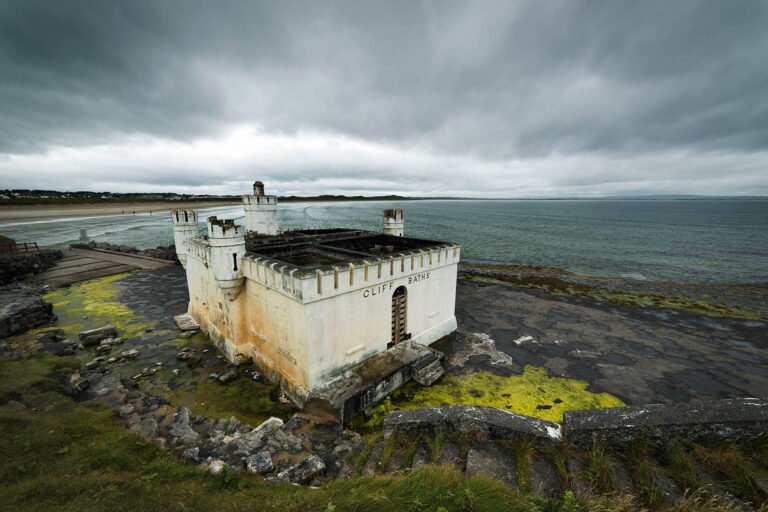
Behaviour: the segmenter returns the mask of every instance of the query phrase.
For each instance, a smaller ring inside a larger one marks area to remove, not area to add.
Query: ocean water
[[[461,243],[464,260],[503,262],[561,267],[581,274],[623,277],[628,279],[734,283],[768,282],[768,200],[582,200],[578,201],[498,200],[425,200],[421,201],[381,202],[285,203],[280,205],[278,215],[281,227],[349,227],[381,231],[383,208],[402,208],[405,212],[405,235]],[[155,214],[121,215],[45,221],[0,223],[0,233],[21,241],[35,241],[45,246],[74,242],[83,227],[94,240],[145,248],[173,244],[169,215]],[[201,220],[210,215],[228,218],[241,218],[243,209],[237,207],[200,210]]]

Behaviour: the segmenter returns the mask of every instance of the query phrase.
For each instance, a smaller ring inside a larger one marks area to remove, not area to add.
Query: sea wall
[[[57,261],[63,257],[62,251],[57,250],[43,250],[35,252],[4,254],[0,256],[0,285],[20,280],[30,275],[42,272],[52,267]]]
[[[701,442],[736,441],[768,435],[768,399],[744,398],[726,400],[662,404],[565,412],[562,425],[493,408],[462,405],[396,411],[389,414],[384,421],[385,438],[398,431],[409,433],[424,432],[485,432],[496,438],[524,437],[551,442],[563,441],[572,445],[584,447],[592,444],[623,445],[641,439],[652,444],[659,444],[673,439],[685,445]]]

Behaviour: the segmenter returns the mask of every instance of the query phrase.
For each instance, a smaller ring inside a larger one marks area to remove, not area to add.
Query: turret
[[[228,300],[232,301],[239,295],[244,281],[242,270],[243,260],[246,251],[245,244],[245,231],[242,226],[235,224],[233,220],[218,219],[214,216],[207,218],[208,239],[210,247],[210,261],[217,284]]]
[[[388,209],[383,211],[383,222],[384,232],[391,235],[400,236],[404,236],[404,219],[403,210],[399,209]]]
[[[253,183],[253,195],[242,196],[245,213],[245,228],[248,233],[257,233],[263,235],[275,235],[279,234],[279,228],[277,220],[277,197],[273,195],[264,195],[264,185],[260,180]]]
[[[177,256],[183,267],[186,268],[187,256],[187,250],[185,244],[186,240],[199,236],[197,217],[197,212],[190,210],[172,210],[171,215],[173,226],[175,247]]]

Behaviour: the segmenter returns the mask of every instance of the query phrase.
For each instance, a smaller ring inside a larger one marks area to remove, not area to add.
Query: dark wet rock
[[[370,476],[375,474],[379,472],[379,468],[382,455],[383,451],[383,442],[379,440],[373,447],[366,461],[365,462],[361,471],[362,475],[366,476]]]
[[[118,408],[118,415],[123,418],[126,418],[130,416],[135,412],[135,408],[134,405],[130,404],[125,404]]]
[[[443,441],[440,447],[440,458],[439,460],[440,464],[451,464],[460,468],[461,464],[460,452],[458,446],[452,442],[448,441]]]
[[[611,482],[615,491],[620,492],[626,491],[630,489],[632,485],[632,478],[629,466],[623,458],[612,454],[605,454],[605,459],[610,465]]]
[[[53,313],[53,305],[36,296],[13,295],[5,292],[0,294],[0,339],[21,333],[33,328],[43,326],[53,321],[57,318]]]
[[[157,421],[153,418],[145,418],[140,421],[130,426],[129,430],[135,433],[145,439],[151,441],[155,439],[157,435],[158,429]]]
[[[54,266],[63,256],[61,250],[51,249],[47,249],[34,252],[10,253],[0,255],[0,284],[5,284],[20,281],[30,276],[44,271]]]
[[[96,349],[96,353],[99,354],[107,354],[111,352],[112,348],[110,345],[98,345]]]
[[[423,444],[419,444],[415,452],[412,462],[412,468],[414,469],[423,465],[430,463],[432,458],[430,450]]]
[[[517,473],[516,454],[502,449],[498,446],[492,443],[487,443],[470,447],[467,453],[466,472],[469,476],[480,475],[488,476],[503,481],[517,489],[518,485],[517,478]]]
[[[181,457],[187,460],[197,463],[200,461],[200,447],[193,447],[185,449],[181,453]]]
[[[231,434],[235,433],[238,429],[240,427],[241,423],[237,417],[233,416],[228,420],[228,422],[225,431],[227,434]]]
[[[189,367],[193,367],[197,365],[201,362],[201,356],[193,351],[182,351],[176,355],[177,360],[185,362]]]
[[[529,470],[529,479],[531,492],[550,499],[554,499],[562,494],[562,481],[554,465],[550,462],[541,458],[535,457],[531,463]]]
[[[90,330],[83,331],[79,333],[79,340],[85,347],[97,345],[104,339],[117,337],[117,331],[114,325],[107,325],[102,327]]]
[[[218,382],[225,385],[237,379],[238,378],[238,374],[236,370],[231,370],[223,374],[218,377]]]
[[[365,445],[365,443],[361,436],[355,432],[349,431],[344,431],[341,441],[334,448],[332,452],[335,459],[346,459],[359,453]]]
[[[104,397],[115,392],[125,391],[120,378],[119,374],[109,373],[104,374],[89,375],[89,379],[91,382],[88,391],[90,398],[95,398]]]
[[[261,451],[248,457],[245,462],[246,469],[253,473],[264,474],[272,471],[274,467],[271,455],[268,451]]]
[[[650,464],[653,469],[652,473],[654,482],[656,486],[662,494],[664,502],[668,504],[674,504],[682,497],[683,493],[679,486],[668,476],[662,471],[661,471],[659,462],[652,458],[648,458],[647,462]]]
[[[82,376],[79,372],[71,375],[69,380],[67,384],[64,388],[65,394],[75,397],[79,395],[89,388],[91,384],[89,380]]]
[[[168,432],[168,436],[173,439],[175,443],[187,446],[192,446],[199,442],[200,438],[199,434],[191,427],[190,409],[183,407],[179,409],[179,410],[174,421],[170,426]]]
[[[285,431],[289,432],[309,423],[309,418],[305,415],[300,413],[296,413],[287,421],[283,427]]]
[[[571,490],[581,493],[587,492],[589,487],[585,481],[583,475],[584,475],[585,467],[582,461],[576,458],[568,457],[566,460],[566,469],[568,473],[569,486]]]
[[[325,472],[326,466],[322,459],[315,455],[311,455],[295,465],[279,473],[276,478],[280,481],[301,484],[307,484]]]

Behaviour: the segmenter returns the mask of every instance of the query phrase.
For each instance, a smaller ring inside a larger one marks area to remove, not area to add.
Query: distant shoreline
[[[0,207],[0,222],[7,221],[41,220],[46,219],[111,215],[127,215],[149,213],[165,214],[171,210],[180,208],[197,209],[239,205],[240,201],[213,201],[209,202],[193,201],[169,201],[163,202],[156,202],[93,204],[82,204],[66,206],[60,205],[39,205],[5,206]]]

